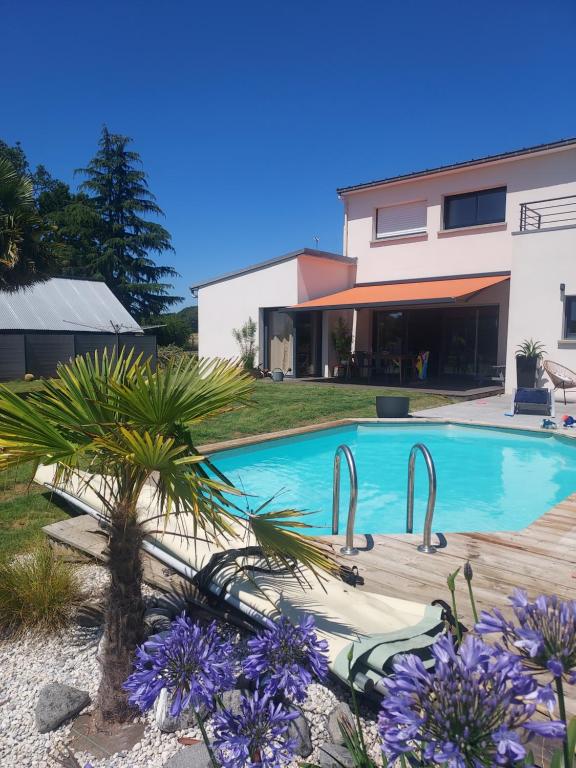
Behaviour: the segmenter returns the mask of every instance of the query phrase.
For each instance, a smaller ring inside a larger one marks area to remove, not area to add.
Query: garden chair
[[[550,360],[545,360],[543,363],[543,367],[554,387],[554,390],[558,389],[562,389],[564,396],[564,404],[566,404],[566,389],[571,389],[576,388],[576,373],[568,368]]]

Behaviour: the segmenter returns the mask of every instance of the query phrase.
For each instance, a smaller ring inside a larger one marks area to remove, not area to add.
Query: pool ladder
[[[340,550],[342,554],[351,556],[356,555],[360,552],[353,544],[355,518],[358,498],[358,484],[355,460],[349,446],[342,444],[337,448],[334,458],[333,480],[332,535],[338,535],[339,531],[341,456],[343,455],[347,463],[350,479],[350,491],[345,544]],[[417,548],[419,552],[430,554],[436,553],[437,549],[431,542],[433,517],[437,492],[437,481],[435,467],[431,454],[427,447],[421,443],[417,443],[411,448],[408,464],[407,508],[406,521],[406,533],[413,533],[414,485],[416,455],[420,451],[424,458],[428,472],[429,486],[427,507],[424,525],[423,542]]]
[[[356,467],[352,453],[350,449],[346,444],[342,444],[337,449],[334,458],[333,481],[332,531],[332,535],[338,535],[339,531],[340,485],[341,456],[344,455],[348,467],[350,479],[350,490],[348,516],[347,520],[345,546],[340,549],[342,554],[351,556],[359,554],[359,550],[353,545],[354,527],[358,495],[358,485]]]
[[[433,517],[437,491],[437,481],[435,467],[431,454],[427,447],[421,443],[417,443],[412,448],[409,456],[408,471],[407,503],[406,524],[406,532],[412,534],[413,530],[414,488],[415,464],[417,453],[421,451],[427,467],[429,484],[427,508],[424,525],[423,538],[423,542],[417,548],[421,553],[432,554],[438,550],[431,542]]]

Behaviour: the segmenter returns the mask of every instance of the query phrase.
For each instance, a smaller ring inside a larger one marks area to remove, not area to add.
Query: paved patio
[[[468,421],[485,424],[508,427],[522,427],[537,428],[541,426],[543,418],[541,415],[532,415],[518,414],[513,416],[505,415],[512,412],[512,395],[500,395],[480,398],[413,412],[412,415],[418,417]],[[573,415],[576,419],[576,394],[567,392],[567,405],[564,405],[563,398],[556,398],[556,422],[561,428],[561,419],[564,414]]]

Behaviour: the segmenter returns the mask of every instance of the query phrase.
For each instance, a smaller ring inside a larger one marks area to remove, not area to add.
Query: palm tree
[[[33,183],[29,177],[20,175],[8,159],[0,155],[0,288],[11,289],[34,282],[45,277],[50,261],[50,255],[42,240],[44,229],[43,221],[36,210]]]
[[[47,381],[43,389],[24,399],[0,385],[0,470],[27,461],[55,466],[56,483],[85,482],[99,493],[105,506],[109,535],[109,561],[110,583],[106,597],[104,635],[100,656],[101,674],[97,705],[98,725],[123,722],[132,714],[121,686],[130,672],[134,650],[143,638],[143,616],[141,546],[147,522],[136,505],[146,484],[153,486],[155,497],[166,515],[186,513],[192,523],[192,534],[222,544],[240,525],[253,533],[266,555],[285,567],[296,559],[319,575],[322,570],[333,570],[334,564],[329,548],[297,532],[304,524],[293,510],[241,516],[229,497],[235,490],[215,477],[194,446],[193,427],[202,420],[248,404],[254,382],[230,361],[199,362],[192,358],[153,371],[149,363],[144,364],[128,355],[110,359],[106,354],[102,357],[86,355],[58,368],[59,379]]]

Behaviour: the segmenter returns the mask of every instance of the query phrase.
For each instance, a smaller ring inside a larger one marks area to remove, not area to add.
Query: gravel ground
[[[47,768],[58,765],[49,755],[69,741],[70,724],[65,725],[48,734],[38,734],[34,722],[34,712],[39,690],[46,683],[56,681],[88,691],[94,700],[100,675],[95,652],[102,631],[73,626],[58,636],[40,639],[30,637],[0,643],[0,763],[1,768]],[[181,747],[176,739],[181,736],[200,737],[195,728],[170,734],[162,734],[155,725],[151,712],[139,719],[146,724],[144,738],[131,750],[97,762],[87,754],[76,753],[81,766],[90,760],[95,768],[161,768],[169,757]],[[315,683],[310,687],[308,697],[302,706],[311,728],[314,751],[308,761],[315,762],[317,746],[328,740],[326,732],[326,718],[339,700],[348,701],[346,688],[338,686],[330,688]],[[85,565],[80,568],[80,574],[92,596],[96,597],[106,584],[106,570],[99,565]],[[375,714],[368,710],[362,712],[367,744],[373,744],[377,755]],[[146,595],[152,601],[157,593],[146,588]],[[293,762],[294,768],[300,763]]]

